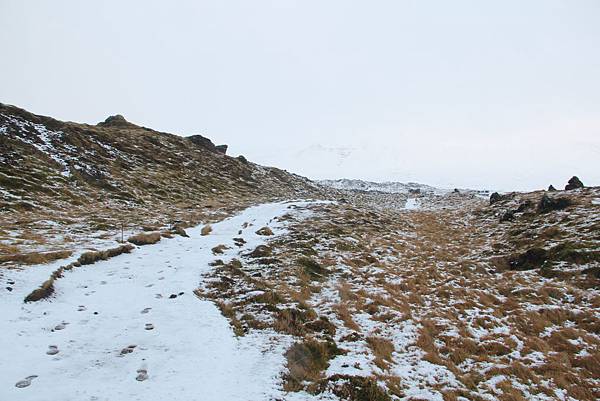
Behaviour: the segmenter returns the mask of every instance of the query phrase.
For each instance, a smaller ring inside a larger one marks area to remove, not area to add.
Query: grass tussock
[[[130,244],[126,244],[118,247],[106,250],[100,251],[91,251],[83,253],[78,259],[77,262],[81,265],[89,265],[101,260],[106,260],[124,253],[128,253],[135,248]]]
[[[328,389],[340,399],[348,401],[391,401],[392,399],[377,383],[376,379],[372,377],[368,377],[344,375],[334,375],[323,381],[322,388],[323,392]]]
[[[274,235],[273,231],[268,227],[265,226],[256,231],[256,234],[259,235],[266,236],[270,236]]]
[[[221,244],[212,248],[211,250],[213,254],[214,255],[218,255],[223,254],[226,249],[229,249],[229,247],[223,244]]]
[[[70,250],[60,250],[62,251],[42,252],[20,253],[14,254],[0,255],[0,264],[3,263],[13,262],[21,264],[27,264],[27,265],[48,263],[56,260],[68,258],[74,253]]]
[[[161,239],[161,233],[157,232],[152,232],[148,233],[142,233],[134,235],[128,238],[127,241],[134,244],[139,246],[153,244],[158,243]]]
[[[49,297],[55,292],[54,285],[55,281],[61,277],[65,271],[71,270],[76,267],[92,264],[100,260],[105,260],[119,255],[125,253],[129,253],[134,247],[130,244],[126,244],[118,247],[102,251],[92,251],[83,253],[76,262],[60,267],[52,273],[49,279],[44,282],[41,286],[33,291],[25,297],[24,302],[35,302]]]
[[[212,231],[212,227],[209,223],[208,225],[205,225],[201,230],[201,234],[202,236],[206,236],[210,234]]]
[[[321,379],[323,372],[329,365],[329,360],[342,352],[333,341],[320,341],[309,338],[301,342],[297,342],[286,352],[287,366],[289,373],[285,376],[286,381],[283,388],[287,391],[297,391],[303,388],[303,382],[309,381],[315,382]]]
[[[395,349],[393,343],[389,340],[385,338],[377,336],[371,336],[366,339],[367,343],[372,350],[375,357],[374,363],[382,370],[387,370],[389,363],[393,362],[392,355]]]

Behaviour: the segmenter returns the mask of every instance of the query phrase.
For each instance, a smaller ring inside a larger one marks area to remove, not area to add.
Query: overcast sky
[[[600,185],[600,0],[407,1],[289,0],[141,1],[48,1],[0,0],[0,102],[17,105],[33,112],[66,120],[95,123],[117,113],[140,125],[183,135],[199,133],[230,147],[230,153],[315,178],[353,178],[419,182],[449,187],[483,187],[509,190],[561,186],[575,173],[586,184]]]

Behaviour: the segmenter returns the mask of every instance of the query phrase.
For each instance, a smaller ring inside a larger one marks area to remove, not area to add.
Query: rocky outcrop
[[[491,205],[499,201],[503,200],[503,196],[498,193],[499,192],[495,192],[490,195],[490,205]]]
[[[205,137],[201,135],[192,135],[185,138],[187,139],[196,145],[203,147],[215,153],[222,154],[226,154],[229,145],[215,145],[210,139]]]
[[[541,213],[545,213],[556,210],[560,210],[564,209],[572,204],[572,201],[569,199],[564,197],[556,198],[549,197],[548,195],[543,195],[538,205],[538,211]]]
[[[134,124],[127,121],[123,116],[118,114],[119,115],[115,115],[107,117],[105,121],[96,124],[101,127],[120,128],[130,128],[128,129],[137,128],[141,128]]]
[[[557,191],[555,187],[553,185],[549,185],[548,189],[546,190],[549,192],[553,192]]]
[[[585,187],[584,186],[584,185],[577,176],[573,176],[568,182],[569,183],[565,186],[565,190],[571,190],[581,188]]]

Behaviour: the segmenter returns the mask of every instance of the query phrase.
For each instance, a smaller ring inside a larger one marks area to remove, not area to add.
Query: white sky
[[[230,146],[230,153],[315,178],[358,178],[376,180],[414,181],[450,187],[489,187],[499,189],[530,189],[563,185],[573,173],[586,184],[600,186],[600,0],[461,1],[239,0],[191,1],[50,1],[0,0],[0,101],[65,120],[95,123],[112,114],[123,114],[130,121],[156,129],[186,135],[199,133]]]

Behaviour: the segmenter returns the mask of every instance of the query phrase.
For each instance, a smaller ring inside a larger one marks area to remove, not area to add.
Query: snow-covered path
[[[189,238],[178,237],[163,240],[155,245],[141,247],[128,254],[95,264],[74,269],[56,282],[56,294],[48,301],[23,304],[23,296],[47,278],[47,268],[41,268],[38,273],[28,269],[21,272],[7,272],[6,276],[20,284],[13,292],[1,291],[0,298],[2,318],[0,322],[0,400],[146,400],[260,400],[281,396],[278,386],[284,362],[282,341],[272,341],[265,335],[236,338],[226,320],[211,302],[199,300],[192,292],[198,286],[201,274],[211,268],[207,265],[216,258],[210,249],[222,243],[231,247],[220,259],[230,259],[263,243],[267,239],[254,233],[259,228],[268,224],[276,234],[284,232],[285,226],[271,219],[293,211],[288,203],[275,203],[253,207],[234,217],[212,225],[213,231],[209,236],[200,236],[200,227],[188,229]],[[233,237],[243,237],[247,242],[241,249],[233,245]],[[20,388],[15,383],[35,375],[28,386]],[[137,382],[136,377],[141,370],[147,371],[148,379]],[[49,355],[49,346],[56,346],[58,353]],[[253,224],[237,235],[245,222]]]

